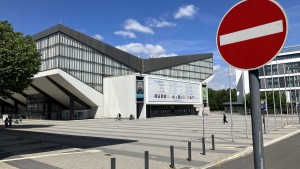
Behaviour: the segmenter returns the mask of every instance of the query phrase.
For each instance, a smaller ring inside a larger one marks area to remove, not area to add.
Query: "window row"
[[[155,74],[150,74],[153,75],[158,76],[171,78],[184,80],[191,81],[200,82],[204,80],[210,76],[208,75],[204,75],[206,74],[201,75],[201,78],[196,78],[186,77],[172,76],[161,75]]]
[[[110,58],[95,51],[86,51],[75,48],[69,47],[70,46],[61,45],[60,50],[60,52],[62,56],[66,56],[72,58],[78,59],[79,60],[83,60],[91,62],[99,63],[112,66],[115,67],[117,67],[125,69],[130,69],[130,68]]]
[[[204,80],[210,76],[211,74],[198,73],[190,72],[184,72],[181,74],[165,75],[167,74],[159,74],[155,72],[151,72],[150,74],[160,76],[175,78],[184,79],[197,79],[197,81],[202,80],[200,81]]]
[[[189,65],[201,66],[208,67],[212,67],[212,58],[206,58],[208,59],[204,59],[199,61],[189,63]]]
[[[290,55],[286,55],[278,56],[273,60],[283,60],[287,59],[300,58],[300,54],[292,54]]]
[[[55,46],[50,47],[52,48],[46,48],[40,51],[42,55],[41,58],[43,60],[56,56],[60,55],[59,54],[59,46],[57,45]]]
[[[188,71],[201,72],[205,72],[203,71],[208,70],[211,74],[213,71],[213,67],[205,67],[205,66],[203,67],[191,65],[178,65],[180,66],[172,67],[169,69],[176,70],[181,70]]]
[[[69,46],[64,45],[60,45],[60,55],[81,60],[89,61],[91,62],[102,63],[102,54],[99,53],[94,51],[90,51],[82,50],[78,48],[74,48]]]
[[[92,49],[86,45],[85,45],[80,42],[76,40],[71,38],[68,36],[64,34],[60,34],[60,43],[63,44],[70,46],[71,46],[82,49],[91,51],[94,49]]]
[[[213,74],[213,70],[208,68],[200,68],[199,71],[189,71],[168,69],[164,69],[156,71],[150,72],[151,73],[159,74],[164,75],[179,76],[183,76],[188,77],[190,73],[193,77],[194,75],[194,74],[210,74],[210,75]],[[196,76],[198,75],[195,75]]]
[[[58,67],[58,61],[57,57],[53,57],[53,58],[47,60],[43,60],[41,63],[40,67],[40,71],[43,71],[53,69]]]
[[[291,74],[300,72],[300,62],[292,62],[290,63],[289,63],[269,65],[264,66],[264,68],[260,68],[259,71],[259,75],[262,76],[271,76],[272,74],[274,75]]]
[[[279,88],[299,87],[300,90],[300,78],[297,76],[289,76],[287,77],[280,77],[279,79],[280,85],[278,82],[278,77],[273,78],[273,88]],[[264,89],[266,83],[266,88],[268,89],[272,88],[272,78],[271,78],[264,79],[260,79],[261,87],[261,89]]]
[[[65,71],[78,79],[87,84],[88,83],[90,83],[99,84],[99,85],[103,83],[103,76],[101,74],[97,74],[85,72],[78,71],[72,70],[62,69]]]

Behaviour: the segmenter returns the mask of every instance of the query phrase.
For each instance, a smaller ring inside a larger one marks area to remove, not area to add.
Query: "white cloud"
[[[158,19],[160,20],[153,18],[149,18],[147,22],[147,25],[151,27],[156,27],[160,28],[165,27],[170,27],[178,25],[176,23],[168,22],[163,19]]]
[[[165,49],[162,46],[158,45],[148,44],[134,43],[130,43],[125,45],[119,46],[117,46],[115,47],[126,52],[130,53],[134,55],[145,57],[163,57],[172,56],[176,56],[176,54],[172,53],[171,54],[167,54]]]
[[[214,79],[208,83],[208,87],[213,89],[216,90],[226,89],[229,88],[228,68],[228,65],[226,64],[220,65],[218,64],[213,66],[214,74]],[[231,83],[231,88],[236,88],[235,81],[235,69],[230,67],[229,70],[230,79]]]
[[[125,21],[124,28],[126,30],[130,30],[137,31],[143,33],[150,34],[154,34],[154,31],[149,27],[141,25],[139,22],[133,19],[128,19]]]
[[[121,30],[119,31],[114,32],[114,34],[119,35],[126,37],[132,38],[136,38],[136,36],[133,32]]]
[[[105,39],[101,36],[102,35],[96,34],[92,37],[94,38],[101,41],[101,40]]]
[[[217,71],[221,69],[222,68],[221,65],[214,65],[213,68],[214,71]]]
[[[175,12],[174,17],[175,19],[186,18],[190,18],[190,19],[194,17],[196,14],[198,10],[199,9],[194,6],[195,5],[190,4],[192,5],[183,6],[185,7],[180,7],[176,13]]]
[[[170,53],[168,54],[163,54],[156,57],[156,58],[161,57],[168,57],[177,56],[177,54],[175,53]]]

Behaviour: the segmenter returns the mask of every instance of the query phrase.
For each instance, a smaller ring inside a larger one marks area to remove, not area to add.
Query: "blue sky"
[[[7,20],[12,23],[16,30],[31,35],[60,23],[116,47],[143,58],[154,57],[163,57],[181,55],[195,54],[212,52],[214,55],[214,69],[215,77],[213,81],[209,83],[210,87],[216,89],[228,88],[227,65],[218,54],[215,42],[218,26],[223,16],[238,0],[151,0],[143,1],[132,0],[128,1],[114,0],[104,1],[106,0],[75,0],[71,1],[55,0],[42,1],[38,0],[0,0],[0,20]],[[289,21],[289,34],[285,46],[291,46],[300,44],[300,0],[277,0],[285,10]],[[234,69],[230,68],[232,85],[234,88],[235,80],[235,76]]]

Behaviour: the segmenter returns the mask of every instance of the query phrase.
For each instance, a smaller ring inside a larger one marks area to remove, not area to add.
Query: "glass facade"
[[[82,43],[62,33],[57,33],[39,40],[36,42],[37,48],[42,54],[42,61],[40,71],[43,71],[52,69],[59,68],[70,74],[96,90],[103,93],[103,77],[110,76],[114,76],[125,75],[135,73],[135,71],[127,66],[98,51],[97,51]]]
[[[293,63],[288,63],[278,64],[278,70],[276,64],[272,65],[268,65],[264,66],[264,69],[262,68],[259,69],[259,74],[261,78],[260,84],[261,84],[260,88],[263,89],[265,88],[265,82],[266,84],[266,89],[271,89],[272,87],[272,76],[273,78],[273,87],[276,88],[292,87],[299,87],[298,82],[300,70],[300,62],[291,62]],[[278,82],[279,79],[280,85]],[[266,78],[263,77],[265,76]]]
[[[52,69],[59,68],[63,70],[86,84],[100,92],[103,93],[103,78],[107,76],[117,76],[138,73],[137,71],[123,64],[100,52],[68,36],[59,32],[43,38],[36,41],[37,49],[42,53],[42,62],[40,67],[40,71],[50,70]],[[159,70],[144,73],[148,74],[162,76],[179,79],[201,82],[213,74],[213,58],[208,58],[199,61],[193,62],[187,64],[179,65]]]
[[[199,82],[200,80],[200,82],[206,79],[213,74],[213,60],[212,58],[208,58],[199,61],[193,62],[186,64],[181,65],[167,68],[155,71],[149,72],[145,72],[153,75],[168,77],[173,78]]]
[[[35,95],[30,95],[28,96],[26,106],[27,104],[27,110],[29,118],[38,119],[61,119],[62,113],[62,107],[52,102],[51,99],[48,98],[40,94],[33,94]]]
[[[278,91],[278,87],[280,90],[285,92],[290,93],[290,97],[295,99],[296,96],[298,101],[300,97],[299,93],[300,89],[300,46],[293,46],[291,47],[286,47],[282,49],[281,54],[283,55],[278,56],[269,64],[259,69],[260,83],[260,87],[261,91],[267,90],[272,91],[273,88]],[[291,53],[288,52],[293,52]]]

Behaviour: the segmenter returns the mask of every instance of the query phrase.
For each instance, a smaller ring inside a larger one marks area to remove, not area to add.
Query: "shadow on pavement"
[[[12,128],[11,129],[19,129],[34,128],[42,128],[51,127],[54,125],[44,125],[39,124],[35,125],[12,125]],[[2,129],[4,129],[5,130],[4,126]],[[11,128],[7,128],[9,129]]]
[[[138,140],[119,139],[107,138],[103,137],[83,136],[48,133],[37,132],[29,131],[23,131],[10,129],[6,129],[0,128],[0,160],[12,157],[19,156],[23,154],[38,153],[69,148],[75,148],[86,149],[99,147],[120,144],[128,143],[132,142],[136,142]]]

